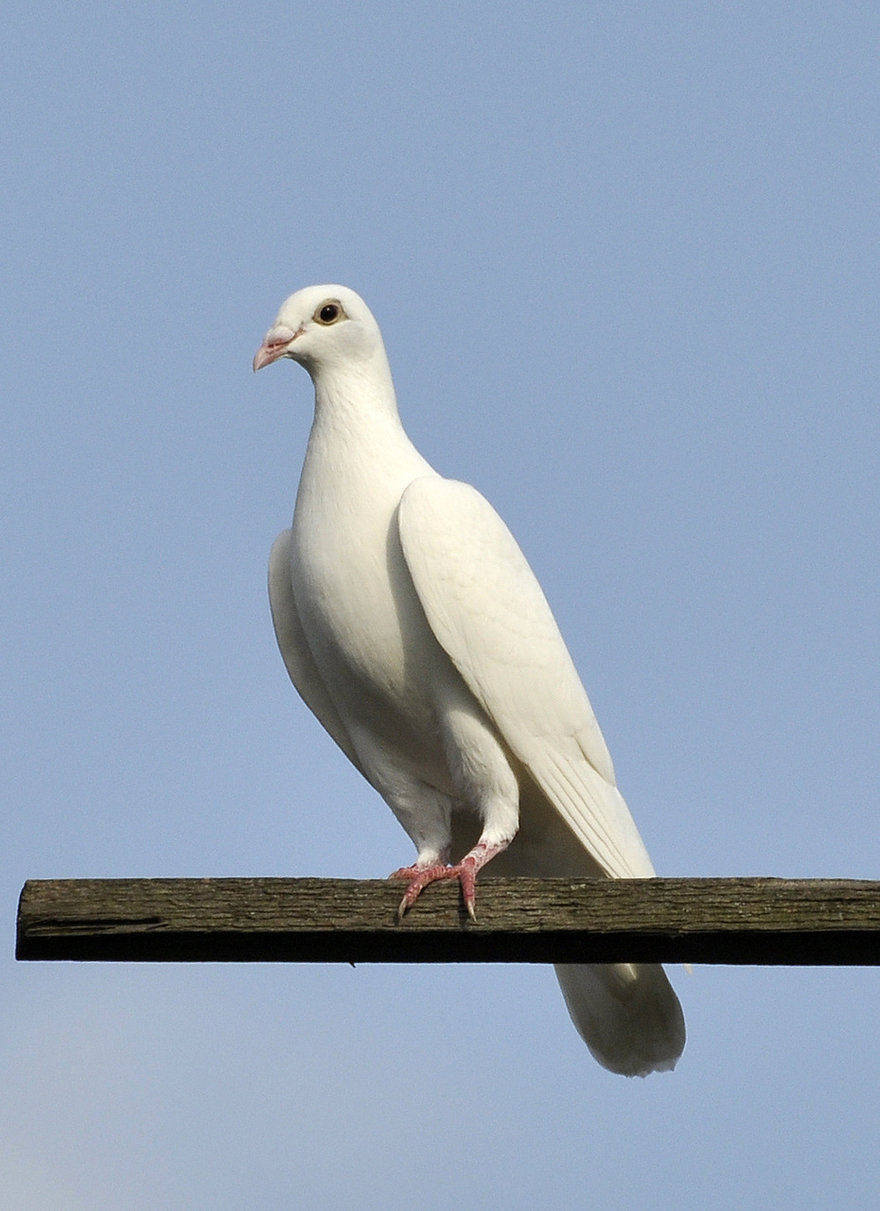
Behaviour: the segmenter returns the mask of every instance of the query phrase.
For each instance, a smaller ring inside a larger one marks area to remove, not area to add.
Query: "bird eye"
[[[316,311],[313,318],[318,322],[326,326],[331,325],[345,316],[342,305],[335,301],[329,301],[322,304]]]

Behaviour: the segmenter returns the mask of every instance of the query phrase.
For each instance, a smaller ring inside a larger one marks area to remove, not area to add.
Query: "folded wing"
[[[544,594],[513,536],[488,502],[470,485],[428,475],[413,481],[403,493],[398,513],[399,532],[406,562],[428,621],[436,637],[505,742],[581,844],[609,877],[649,877],[655,872],[626,804],[616,787],[612,762],[591,706]]]
[[[362,774],[362,769],[347,731],[316,667],[303,630],[293,591],[290,558],[290,529],[279,534],[270,552],[268,584],[271,613],[278,646],[291,680],[298,693],[329,734]]]

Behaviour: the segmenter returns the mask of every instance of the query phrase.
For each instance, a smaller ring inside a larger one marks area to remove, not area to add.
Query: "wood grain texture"
[[[364,881],[304,878],[108,879],[36,880],[25,883],[19,904],[16,957],[25,960],[301,962],[574,962],[647,961],[738,964],[874,965],[880,962],[880,882],[841,880],[782,880],[761,878],[616,880],[485,879],[478,886],[476,925],[466,920],[456,883],[432,884],[401,924],[394,919],[402,884],[387,880]]]

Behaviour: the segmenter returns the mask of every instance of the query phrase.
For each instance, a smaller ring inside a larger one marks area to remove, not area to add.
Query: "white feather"
[[[278,643],[293,684],[331,736],[388,803],[416,845],[420,869],[446,861],[451,850],[479,841],[495,854],[485,874],[651,877],[654,869],[616,782],[611,758],[583,687],[543,593],[511,534],[489,504],[470,486],[441,478],[414,448],[401,425],[379,327],[359,296],[341,285],[302,290],[286,301],[255,360],[255,368],[285,356],[304,364],[315,384],[315,415],[301,478],[292,529],[278,536],[270,560],[270,599]],[[684,1047],[684,1023],[678,1000],[659,966],[563,966],[557,970],[570,1015],[596,1058],[612,1071],[640,1075],[672,1067]]]

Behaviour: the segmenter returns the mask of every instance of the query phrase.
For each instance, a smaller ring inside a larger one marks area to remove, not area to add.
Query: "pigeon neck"
[[[394,428],[400,428],[395,392],[387,358],[383,355],[339,366],[323,366],[320,372],[314,376],[315,394],[315,424],[320,427],[341,425],[350,430],[355,429],[364,423],[374,427],[384,421]]]

